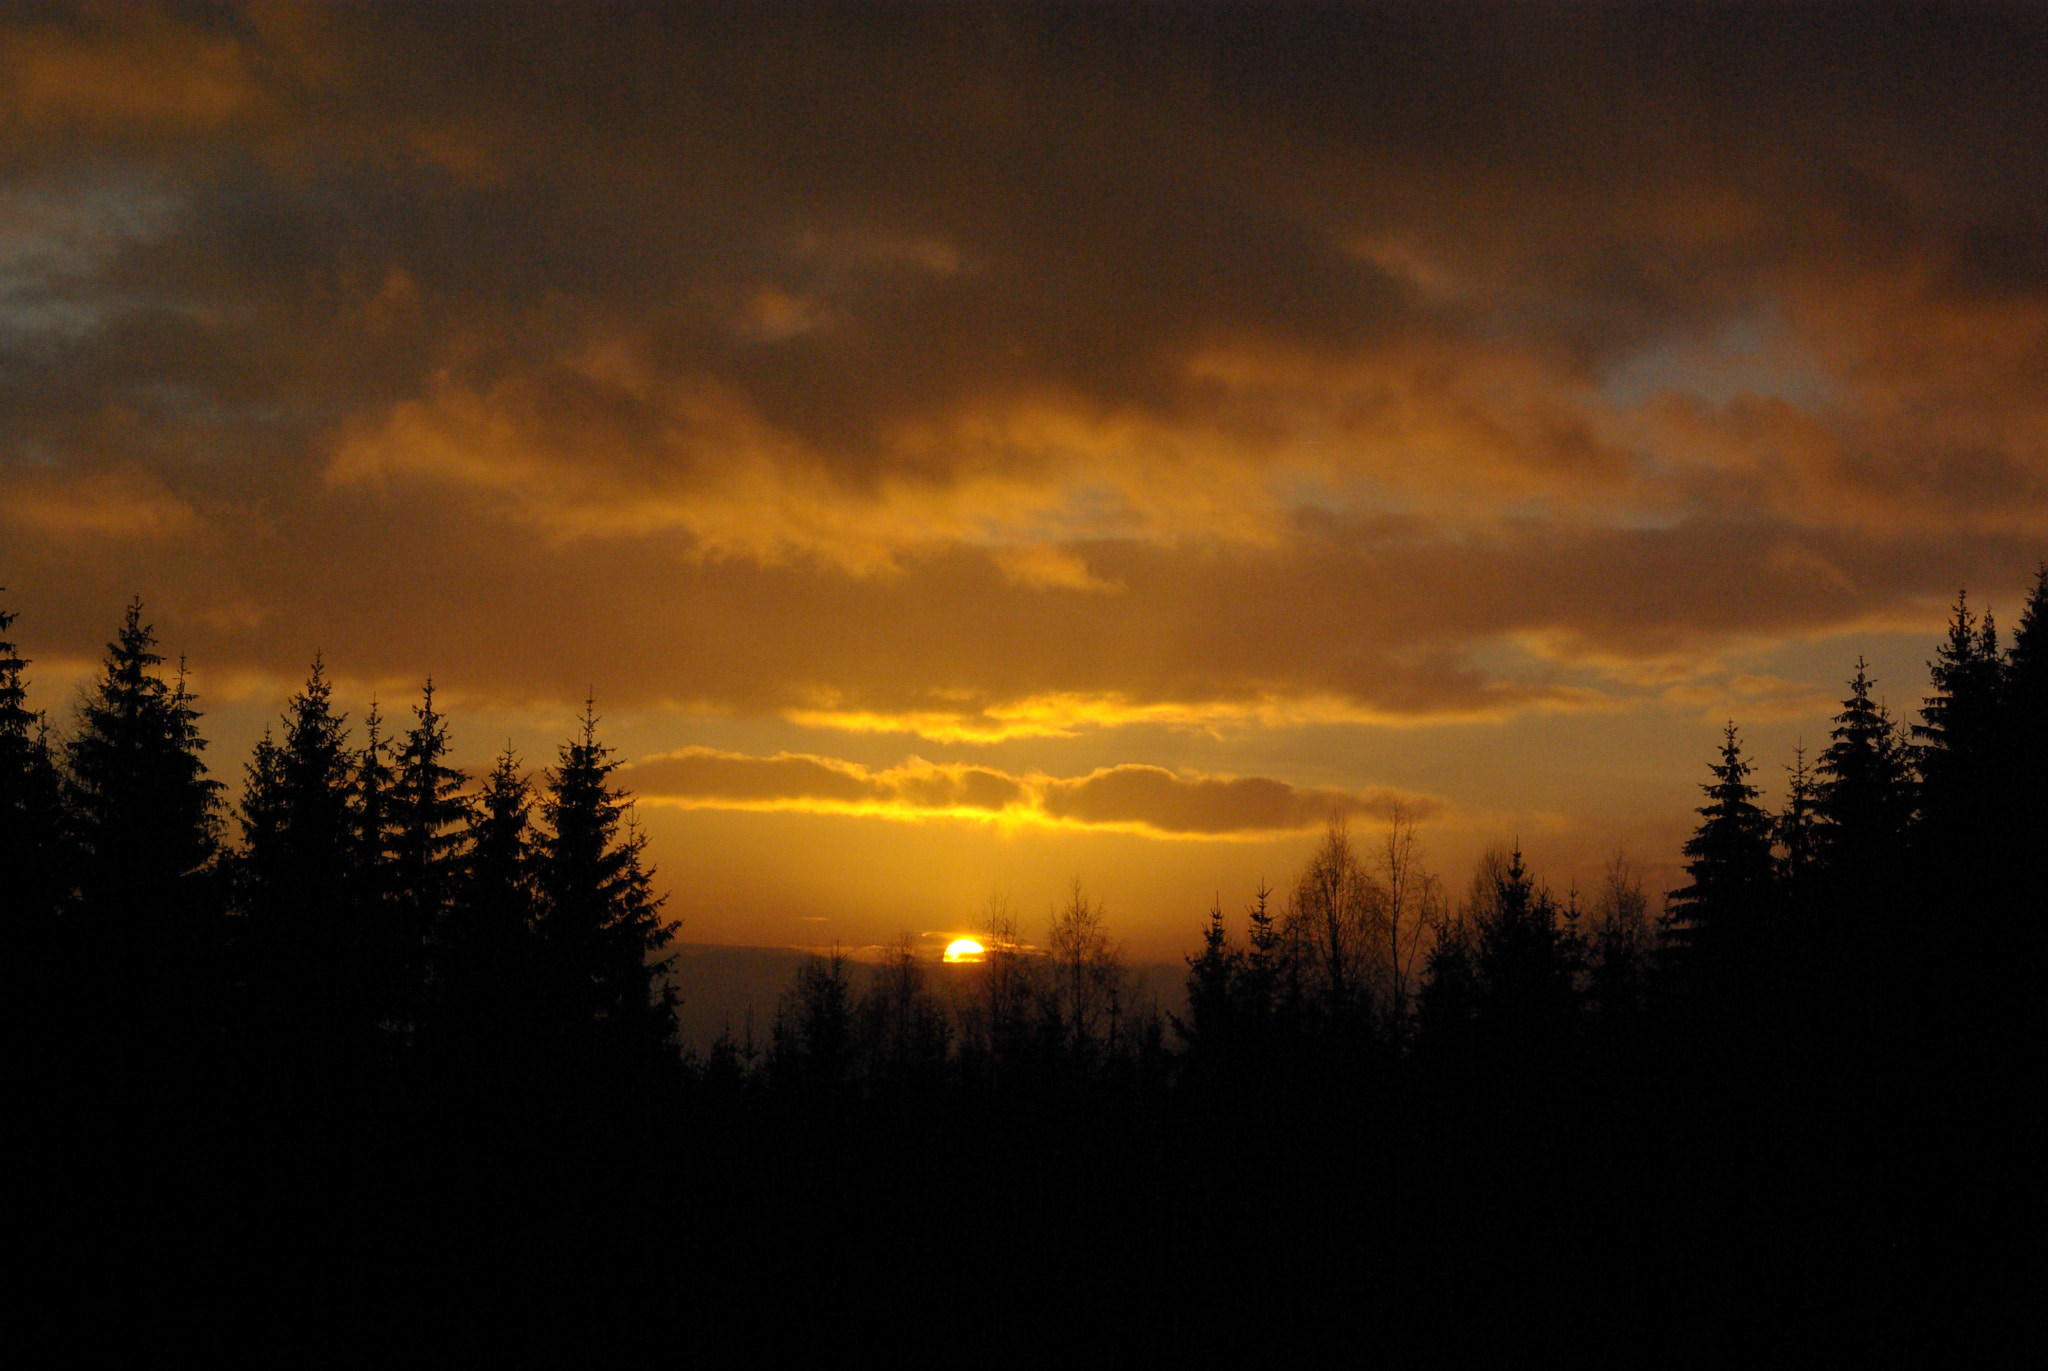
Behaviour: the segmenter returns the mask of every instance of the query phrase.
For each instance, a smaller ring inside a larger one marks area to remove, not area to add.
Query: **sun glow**
[[[949,943],[944,952],[944,961],[948,963],[965,963],[978,962],[984,959],[985,949],[982,944],[971,938],[962,938]]]

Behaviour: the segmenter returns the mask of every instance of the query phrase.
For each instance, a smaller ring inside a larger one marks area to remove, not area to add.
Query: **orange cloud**
[[[190,532],[196,522],[193,507],[146,473],[107,473],[66,480],[51,476],[16,480],[12,488],[0,489],[0,523],[64,539],[160,540]]]
[[[989,816],[1026,800],[1022,783],[991,769],[967,765],[940,765],[913,758],[898,767],[872,770],[854,763],[806,755],[785,753],[763,758],[702,747],[692,747],[635,761],[621,775],[643,800],[689,807],[820,809],[824,811],[908,815],[974,812]]]
[[[873,769],[831,758],[785,753],[764,757],[694,747],[638,760],[619,774],[643,803],[691,808],[780,809],[913,820],[937,818],[1127,831],[1154,837],[1259,837],[1314,830],[1334,815],[1387,819],[1398,808],[1425,821],[1445,808],[1437,798],[1377,787],[1363,792],[1296,786],[1280,780],[1179,773],[1155,766],[1125,764],[1073,778],[1007,774],[994,768],[911,759],[896,767]]]
[[[1309,831],[1338,815],[1390,819],[1397,807],[1422,820],[1436,816],[1444,808],[1439,800],[1380,788],[1366,792],[1300,787],[1268,778],[1185,776],[1154,766],[1126,764],[1099,770],[1080,778],[1047,782],[1039,804],[1052,817],[1093,825],[1138,824],[1170,834],[1205,835]]]

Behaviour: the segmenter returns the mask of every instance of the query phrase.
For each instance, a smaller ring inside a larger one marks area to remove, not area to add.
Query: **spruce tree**
[[[469,813],[467,838],[468,870],[446,919],[441,948],[441,997],[437,1015],[442,1044],[466,1069],[513,1067],[526,1055],[537,1005],[536,838],[532,823],[533,791],[509,746],[483,781]]]
[[[1966,595],[1958,594],[1947,636],[1928,665],[1934,692],[1923,701],[1922,722],[1912,727],[1927,819],[1933,823],[1944,846],[1984,831],[1985,822],[1998,801],[1998,776],[2005,759],[2001,725],[2005,665],[2000,654],[1995,626],[1988,612],[1980,619],[1969,611]]]
[[[1754,767],[1744,759],[1733,721],[1726,724],[1719,762],[1709,764],[1713,779],[1702,787],[1708,802],[1698,810],[1702,820],[1683,850],[1689,884],[1670,893],[1664,934],[1680,979],[1701,992],[1718,997],[1743,994],[1762,969],[1766,923],[1773,887],[1773,819],[1755,803],[1760,792],[1748,781]]]
[[[654,1069],[672,1060],[676,999],[664,973],[673,957],[654,958],[674,933],[658,916],[663,899],[652,894],[652,870],[645,864],[645,838],[630,821],[628,796],[609,781],[618,764],[611,749],[598,742],[594,706],[587,705],[579,737],[561,746],[556,766],[548,771],[541,806],[546,832],[540,843],[536,874],[540,932],[548,975],[551,1019],[564,1047],[587,1056],[592,1053],[623,1067]]]
[[[415,725],[407,733],[398,754],[391,792],[393,915],[398,941],[396,971],[399,978],[398,1031],[405,1038],[418,1028],[429,998],[436,947],[462,878],[470,810],[463,792],[468,777],[446,764],[450,743],[446,719],[434,707],[432,679],[426,681],[421,704],[414,707]]]
[[[1910,899],[1902,884],[1907,871],[1905,847],[1915,802],[1907,743],[1881,703],[1873,699],[1866,664],[1861,658],[1817,769],[1821,779],[1817,798],[1818,906],[1807,933],[1804,972],[1816,989],[1809,998],[1826,1029],[1858,1052],[1879,1056],[1889,1050],[1877,1031],[1882,1018],[1890,1032],[1902,1027],[1886,1015],[1886,1006],[1899,1002],[1905,943],[1903,923]]]
[[[77,732],[66,745],[69,791],[88,868],[82,883],[86,903],[99,915],[120,921],[149,919],[147,909],[179,906],[216,853],[219,833],[217,783],[207,778],[194,703],[182,670],[172,684],[164,681],[151,627],[141,623],[139,599],[128,608],[119,637],[110,645],[102,676],[80,704]]]
[[[395,776],[392,768],[393,742],[383,732],[383,718],[374,697],[364,717],[364,743],[354,760],[353,780],[349,799],[352,897],[367,924],[383,932],[391,922],[389,909],[393,901],[393,812],[395,801]]]
[[[76,731],[65,745],[67,797],[79,849],[78,911],[93,937],[116,949],[134,1039],[147,1042],[161,1057],[208,1034],[219,1004],[223,928],[215,901],[213,866],[219,840],[218,783],[207,777],[196,709],[182,667],[173,682],[164,681],[151,627],[142,623],[140,600],[130,604],[99,679],[80,702]]]
[[[826,1102],[839,1098],[854,1086],[854,1002],[846,957],[836,944],[828,955],[808,955],[798,969],[795,980],[779,999],[768,1059],[769,1079],[778,1089]]]
[[[267,731],[250,762],[242,805],[244,894],[254,917],[320,919],[340,895],[352,857],[348,804],[352,773],[345,718],[334,713],[322,662],[316,656],[304,688],[288,702],[281,744]]]
[[[2001,732],[2008,758],[2003,809],[2011,832],[2030,844],[2048,829],[2048,564],[2043,564],[2019,620],[2004,664],[2002,701],[2004,722]]]
[[[1202,953],[1185,958],[1189,969],[1186,983],[1189,1017],[1186,1022],[1172,1015],[1172,1024],[1193,1055],[1213,1069],[1220,1066],[1232,1047],[1235,996],[1243,974],[1243,953],[1230,944],[1219,900],[1214,903],[1204,930]]]
[[[0,884],[20,919],[35,921],[30,943],[44,956],[62,903],[68,872],[61,784],[42,716],[27,709],[27,660],[20,656],[15,644],[0,636]],[[0,635],[7,634],[18,615],[0,609]]]
[[[1848,697],[1836,717],[1830,744],[1816,766],[1821,779],[1816,806],[1819,822],[1815,831],[1823,867],[1834,890],[1869,888],[1890,878],[1915,804],[1907,746],[1887,710],[1870,695],[1874,684],[1867,676],[1867,663],[1859,657]]]
[[[335,714],[322,660],[316,655],[303,689],[287,703],[281,742],[266,730],[249,763],[240,814],[244,840],[237,867],[237,898],[246,931],[243,963],[258,1042],[307,1054],[307,1068],[322,1073],[372,1051],[379,1012],[363,920],[353,901],[354,833],[350,807],[354,770],[344,715]]]
[[[1468,1067],[1474,1052],[1474,1024],[1479,1002],[1479,984],[1474,952],[1475,932],[1469,918],[1446,915],[1435,924],[1417,999],[1416,1046],[1417,1055],[1446,1071],[1458,1072]]]
[[[1511,849],[1505,867],[1494,875],[1490,916],[1479,922],[1473,958],[1479,988],[1475,1018],[1483,1047],[1497,1064],[1539,1065],[1554,1057],[1569,1037],[1577,1007],[1571,942],[1559,928],[1556,902],[1527,869],[1518,844]]]
[[[2016,624],[2012,642],[2003,662],[1997,749],[2001,760],[1994,798],[1982,816],[1988,834],[1979,851],[1989,874],[1973,922],[1964,975],[1980,1003],[1972,1007],[1984,1034],[2027,1043],[2042,1042],[2040,997],[2032,979],[2048,944],[2048,923],[2039,916],[2043,902],[2039,855],[2043,834],[2048,834],[2048,564],[2043,564]]]
[[[1786,769],[1790,772],[1785,808],[1776,821],[1775,839],[1784,852],[1777,866],[1778,882],[1785,907],[1796,910],[1810,882],[1816,857],[1816,825],[1818,821],[1818,782],[1802,743],[1795,747],[1795,762]]]

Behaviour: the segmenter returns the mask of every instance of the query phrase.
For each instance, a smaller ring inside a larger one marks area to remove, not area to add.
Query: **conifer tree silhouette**
[[[536,874],[540,931],[547,963],[554,1026],[567,1040],[618,1064],[658,1070],[672,1059],[676,998],[665,972],[673,956],[654,957],[672,939],[673,929],[658,917],[664,900],[651,892],[652,871],[645,863],[645,837],[630,820],[628,797],[609,782],[619,763],[597,737],[594,702],[587,702],[579,736],[560,747],[557,764],[548,771],[540,807],[547,831],[540,843]]]
[[[779,1089],[826,1102],[845,1095],[855,1085],[855,1009],[846,957],[835,944],[829,954],[808,955],[800,965],[793,985],[779,999],[769,1055],[770,1078]]]
[[[870,1089],[879,1094],[902,1097],[933,1088],[939,1081],[950,1038],[950,1028],[942,1005],[930,989],[925,965],[919,960],[907,932],[887,952],[858,1005],[857,1018]]]
[[[65,743],[67,798],[80,850],[78,892],[80,917],[105,944],[117,949],[131,1040],[149,1044],[158,1059],[199,1050],[198,1040],[210,1036],[221,1000],[222,928],[212,868],[219,844],[218,783],[207,776],[195,702],[182,668],[172,682],[164,681],[151,627],[142,623],[140,599],[130,605],[98,679],[80,703],[75,734]]]
[[[1243,977],[1243,952],[1232,944],[1226,929],[1219,899],[1214,903],[1204,931],[1202,952],[1186,957],[1188,968],[1186,986],[1189,1015],[1186,1021],[1174,1015],[1171,1020],[1192,1058],[1209,1070],[1221,1069],[1234,1046],[1235,1004]]]
[[[450,747],[447,719],[434,706],[434,687],[430,678],[424,685],[421,703],[414,707],[415,722],[398,750],[391,792],[393,915],[399,942],[399,1031],[402,1039],[417,1031],[428,1011],[437,942],[462,880],[470,805],[463,793],[467,776],[445,763]]]
[[[1817,763],[1821,783],[1816,807],[1820,822],[1817,828],[1823,863],[1837,882],[1866,886],[1890,870],[1913,811],[1913,782],[1908,751],[1898,727],[1882,704],[1870,697],[1874,683],[1867,677],[1867,663],[1859,656],[1847,699],[1836,717],[1830,744]]]
[[[1466,919],[1446,912],[1434,929],[1417,1002],[1416,1047],[1418,1054],[1440,1066],[1458,1070],[1468,1063],[1473,1051],[1474,1022],[1479,996],[1478,980],[1474,959],[1473,930]]]
[[[38,946],[55,933],[54,922],[60,912],[68,874],[62,789],[43,717],[28,710],[26,669],[29,664],[13,642],[0,637],[0,875],[22,928]],[[16,621],[17,614],[0,609],[0,635],[5,635]]]
[[[316,655],[304,688],[287,703],[281,743],[266,731],[248,764],[240,815],[244,841],[235,866],[236,901],[243,916],[243,971],[256,1020],[251,1029],[261,1041],[307,1054],[306,1070],[330,1070],[373,1049],[377,1016],[361,912],[352,905],[354,846],[349,804],[353,770],[344,715],[335,714],[322,660]]]
[[[1760,791],[1747,780],[1755,768],[1743,758],[1735,724],[1726,724],[1719,760],[1709,766],[1714,780],[1701,786],[1709,803],[1697,810],[1702,820],[1683,849],[1689,884],[1670,893],[1665,928],[1670,957],[1681,983],[1689,990],[1721,1000],[1736,995],[1760,973],[1773,883],[1773,819],[1756,803]]]
[[[1983,835],[2002,799],[2000,774],[2008,754],[2002,735],[2005,667],[1991,615],[1973,616],[1964,594],[1958,594],[1947,636],[1928,665],[1933,693],[1922,702],[1922,723],[1912,726],[1925,815],[1940,835],[1933,841],[1950,846]]]
[[[2048,564],[2043,565],[2016,625],[2005,665],[2002,699],[2003,725],[2001,735],[2008,759],[2000,798],[2010,833],[2023,840],[2048,831]],[[2030,872],[2029,879],[2038,882],[2039,877]]]
[[[1808,892],[1816,862],[1819,784],[1803,742],[1795,747],[1793,764],[1785,768],[1788,772],[1786,805],[1775,821],[1774,834],[1776,845],[1784,851],[1778,860],[1777,875],[1782,905],[1796,912]]]
[[[1518,844],[1510,849],[1505,866],[1494,875],[1493,899],[1487,917],[1479,921],[1473,959],[1479,987],[1475,1018],[1481,1046],[1496,1067],[1517,1073],[1546,1066],[1566,1045],[1576,1012],[1572,949],[1559,925],[1556,901],[1528,870]]]
[[[442,998],[439,1013],[443,1043],[468,1070],[511,1071],[529,1050],[537,1003],[536,862],[532,788],[509,745],[484,780],[469,812],[468,871],[448,914],[441,947]]]
[[[1854,1050],[1876,1054],[1884,1050],[1877,1030],[1898,987],[1905,909],[1906,840],[1914,812],[1914,787],[1907,741],[1882,704],[1872,698],[1866,662],[1859,657],[1849,691],[1816,769],[1821,779],[1816,804],[1820,917],[1811,931],[1806,969],[1821,979],[1823,1012],[1835,1032],[1854,1036]]]
[[[364,719],[364,743],[355,757],[349,800],[351,860],[349,868],[350,903],[358,922],[355,936],[360,948],[361,970],[381,1033],[391,1035],[403,1019],[408,998],[404,971],[408,949],[398,902],[395,855],[397,795],[393,740],[385,736],[380,708],[373,697]]]

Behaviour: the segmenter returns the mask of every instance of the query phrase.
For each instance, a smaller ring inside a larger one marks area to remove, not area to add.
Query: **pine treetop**
[[[141,621],[140,599],[128,606],[120,635],[110,644],[102,676],[79,704],[77,730],[66,746],[69,792],[87,854],[104,862],[121,853],[120,866],[143,881],[173,878],[199,869],[212,858],[218,839],[218,782],[209,779],[201,754],[206,745],[198,730],[198,715],[182,661],[174,682],[166,682],[157,670],[165,659],[156,652],[152,628]]]

